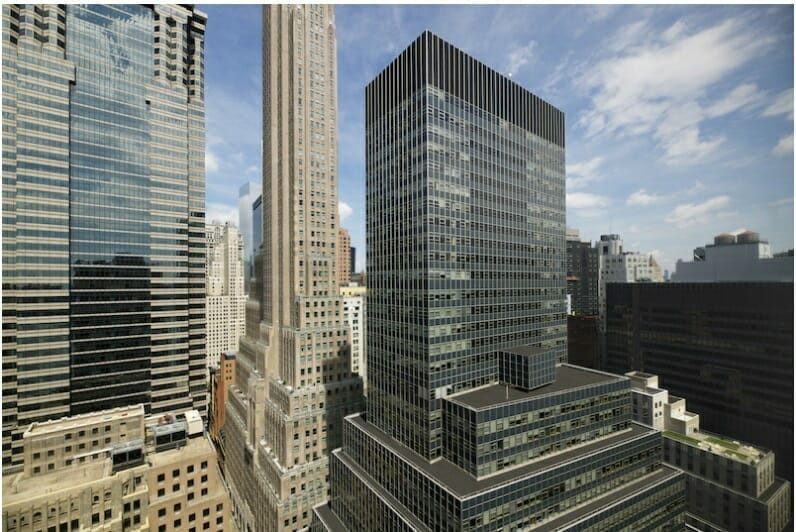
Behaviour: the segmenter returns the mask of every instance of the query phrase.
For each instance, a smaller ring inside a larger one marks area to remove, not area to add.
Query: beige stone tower
[[[338,242],[337,246],[338,256],[338,283],[341,288],[347,286],[351,279],[350,248],[350,235],[347,229],[340,227],[338,230]]]
[[[233,502],[234,517],[240,530],[297,530],[309,525],[312,507],[326,499],[328,480],[328,452],[340,445],[343,416],[362,409],[362,380],[351,373],[349,361],[349,332],[343,321],[343,302],[338,292],[337,132],[336,49],[333,5],[264,5],[263,10],[263,254],[255,260],[255,285],[247,309],[247,334],[241,339],[234,385],[230,388],[221,440]]]

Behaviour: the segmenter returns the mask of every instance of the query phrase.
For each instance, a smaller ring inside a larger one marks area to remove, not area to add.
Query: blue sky
[[[364,166],[364,86],[426,28],[505,74],[566,113],[567,225],[579,229],[583,238],[594,240],[609,232],[622,234],[626,249],[654,253],[665,268],[672,270],[678,258],[688,259],[694,247],[708,243],[718,233],[751,228],[769,239],[775,251],[793,248],[793,151],[793,6],[511,6],[337,5],[336,12],[338,67],[340,196],[342,221],[358,250],[357,269],[364,269],[365,219]],[[208,218],[237,221],[237,190],[244,182],[260,180],[261,94],[261,6],[201,6],[209,15],[206,56],[207,186]]]

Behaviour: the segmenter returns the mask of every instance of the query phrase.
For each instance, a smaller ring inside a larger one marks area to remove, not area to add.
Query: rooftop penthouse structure
[[[167,414],[145,417],[144,405],[131,406],[32,424],[24,434],[24,460],[22,473],[3,475],[3,530],[9,532],[33,530],[85,530],[132,531],[194,529],[223,531],[229,521],[229,498],[218,473],[215,450],[203,433],[201,416],[195,410],[175,417]]]
[[[667,390],[659,388],[657,375],[634,371],[626,374],[631,380],[633,388],[634,420],[662,429],[664,438],[663,456],[666,463],[685,472],[688,511],[685,518],[688,525],[697,530],[726,530],[737,531],[748,530],[777,532],[784,529],[791,517],[791,483],[775,476],[775,456],[772,451],[722,435],[700,430],[699,416],[685,410],[685,399],[669,395]]]

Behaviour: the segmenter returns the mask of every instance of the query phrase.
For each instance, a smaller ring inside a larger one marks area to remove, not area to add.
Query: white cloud
[[[757,34],[741,21],[733,19],[686,36],[686,24],[676,24],[657,36],[646,30],[644,22],[627,27],[624,36],[632,41],[621,52],[598,63],[581,79],[585,86],[594,90],[591,108],[580,116],[577,124],[586,130],[587,135],[614,134],[621,136],[651,134],[664,152],[664,160],[670,164],[693,163],[705,158],[725,141],[720,135],[705,139],[700,127],[702,121],[735,112],[760,102],[762,96],[753,84],[739,85],[719,99],[707,92],[734,71],[754,58],[772,42],[772,37]],[[607,46],[616,48],[615,43],[609,42]]]
[[[351,206],[344,202],[340,201],[338,205],[339,217],[341,223],[354,212]]]
[[[631,206],[644,206],[669,200],[683,196],[692,196],[701,192],[706,188],[700,181],[696,181],[692,187],[666,195],[662,194],[648,193],[645,188],[640,189],[632,193],[626,200],[626,205]]]
[[[609,199],[607,197],[589,193],[566,193],[566,204],[567,208],[578,209],[590,209],[606,207],[609,203]]]
[[[769,204],[772,206],[780,206],[789,205],[793,204],[795,198],[791,197],[789,198],[783,198],[778,200],[771,203]]]
[[[644,206],[661,201],[661,200],[665,199],[665,196],[646,193],[646,189],[643,188],[634,192],[627,198],[626,205],[631,206]]]
[[[537,43],[532,40],[526,45],[513,51],[509,55],[506,70],[510,75],[518,73],[522,67],[531,62],[534,56],[534,53]]]
[[[208,203],[207,206],[205,219],[207,223],[216,222],[230,222],[237,225],[238,223],[238,210],[237,206],[232,206],[221,203]]]
[[[567,185],[567,189],[576,189],[581,187],[592,181],[598,181],[602,179],[598,171],[599,166],[603,163],[603,158],[598,156],[586,161],[566,165]]]
[[[764,111],[763,116],[767,117],[778,116],[782,115],[787,116],[789,120],[793,120],[794,116],[793,112],[794,98],[794,89],[791,88],[784,91],[774,99]]]
[[[259,170],[258,166],[254,165],[250,165],[252,166],[247,167],[245,171],[246,174],[251,175],[256,174],[260,171]]]
[[[777,156],[787,156],[792,154],[794,149],[794,135],[790,133],[790,135],[780,138],[776,146],[773,148],[772,153]]]
[[[706,223],[713,219],[728,216],[730,213],[723,211],[730,203],[730,196],[722,195],[710,199],[702,203],[696,204],[684,204],[676,206],[665,218],[666,222],[674,224],[679,228],[683,228]]]
[[[712,104],[705,109],[706,115],[711,118],[725,115],[747,107],[755,105],[761,102],[765,96],[762,92],[760,92],[755,84],[751,83],[746,83],[738,86],[720,100]]]
[[[210,150],[206,148],[205,155],[205,168],[207,173],[214,173],[218,172],[219,168],[219,162],[217,156]]]
[[[641,20],[625,26],[619,30],[607,44],[609,50],[620,52],[635,44],[649,33],[648,20]]]

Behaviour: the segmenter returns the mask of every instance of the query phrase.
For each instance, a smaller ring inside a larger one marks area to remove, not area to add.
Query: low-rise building
[[[664,431],[663,459],[666,463],[684,471],[686,475],[687,512],[685,521],[693,529],[707,531],[719,530],[736,531],[761,531],[778,532],[783,530],[790,520],[791,483],[775,476],[775,454],[771,451],[721,435],[700,430],[698,415],[687,411],[685,399],[669,395],[667,390],[659,388],[657,375],[634,371],[626,374],[631,379],[633,398],[633,419]]]
[[[714,243],[695,248],[692,261],[677,260],[676,270],[672,275],[672,282],[740,282],[744,281],[771,282],[792,282],[794,269],[793,252],[779,253],[772,255],[769,242],[761,238],[758,232],[745,231],[736,235],[724,233],[714,237]]]
[[[219,367],[211,369],[211,398],[208,423],[210,436],[214,441],[217,441],[219,431],[225,420],[225,405],[228,394],[229,386],[234,383],[235,367],[236,358],[234,353],[226,353],[221,356]]]
[[[215,450],[204,434],[198,412],[188,413],[180,419],[167,415],[145,418],[143,405],[127,407],[33,424],[24,434],[24,464],[22,473],[3,476],[3,531],[10,532],[33,530],[101,530],[106,531],[229,530],[229,497],[219,478]]]

